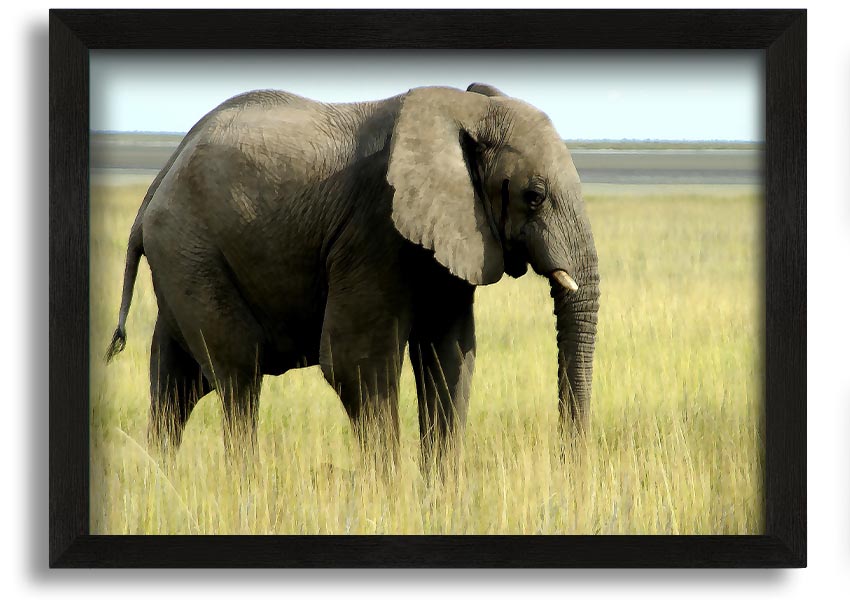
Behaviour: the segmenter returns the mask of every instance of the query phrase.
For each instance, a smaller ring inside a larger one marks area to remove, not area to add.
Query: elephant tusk
[[[572,277],[562,270],[556,270],[551,273],[551,277],[556,281],[563,287],[569,291],[574,292],[578,290],[578,286]]]

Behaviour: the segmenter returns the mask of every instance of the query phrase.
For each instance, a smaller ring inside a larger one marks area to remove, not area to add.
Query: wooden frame
[[[802,10],[577,10],[349,11],[269,10],[54,10],[50,12],[50,250],[49,565],[56,567],[693,567],[800,567],[806,565],[806,11]],[[205,49],[363,48],[472,49],[519,48],[631,49],[764,49],[766,57],[765,347],[765,421],[766,433],[765,536],[94,536],[89,534],[89,227],[88,223],[89,49]]]

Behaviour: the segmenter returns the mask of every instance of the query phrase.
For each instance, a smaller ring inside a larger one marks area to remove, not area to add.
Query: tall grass
[[[129,324],[127,350],[107,367],[100,359],[116,322],[127,233],[145,189],[139,185],[97,185],[93,188],[91,223],[91,525],[93,533],[315,534],[340,533],[754,534],[762,531],[761,325],[760,198],[754,193],[665,188],[655,194],[588,193],[587,200],[600,258],[602,293],[590,431],[580,447],[561,458],[557,419],[554,319],[546,281],[531,274],[476,291],[478,354],[460,468],[442,481],[428,482],[420,476],[415,392],[410,364],[405,364],[401,392],[401,450],[396,475],[388,481],[363,468],[342,405],[315,367],[265,379],[261,400],[258,459],[249,469],[233,469],[224,456],[219,401],[214,394],[203,399],[191,417],[179,455],[167,464],[160,464],[146,452],[149,344],[157,308],[147,269],[141,268]]]

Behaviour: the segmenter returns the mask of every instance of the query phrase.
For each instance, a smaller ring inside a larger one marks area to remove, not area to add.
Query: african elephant
[[[531,268],[551,281],[559,356],[558,380],[561,422],[580,432],[585,426],[590,398],[599,295],[597,257],[577,173],[568,150],[546,114],[485,84],[472,84],[466,91],[440,87],[417,88],[383,101],[329,105],[279,91],[253,91],[227,100],[194,125],[148,189],[130,232],[118,324],[106,360],[122,350],[126,341],[125,327],[141,255],[147,256],[159,310],[151,345],[151,443],[175,450],[197,399],[216,388],[222,400],[226,446],[255,444],[258,398],[263,375],[316,364],[337,392],[361,442],[370,437],[365,423],[378,423],[385,442],[395,447],[398,434],[397,397],[400,365],[406,344],[415,373],[422,454],[427,462],[447,445],[464,424],[476,351],[473,305],[475,286],[497,283],[504,273],[518,278]]]

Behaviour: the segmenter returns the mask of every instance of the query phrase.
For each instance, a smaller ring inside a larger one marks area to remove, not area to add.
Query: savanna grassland
[[[762,532],[761,321],[761,200],[754,188],[725,186],[588,186],[585,194],[599,252],[602,289],[590,430],[581,447],[562,456],[558,437],[554,321],[546,280],[531,274],[476,291],[478,355],[460,470],[435,483],[420,477],[415,390],[410,365],[405,363],[402,382],[400,466],[388,482],[360,465],[358,450],[341,404],[316,367],[265,379],[261,401],[258,464],[246,471],[234,469],[224,456],[218,396],[204,398],[193,413],[175,462],[159,465],[146,451],[149,344],[157,309],[147,266],[141,267],[129,320],[127,349],[106,367],[101,358],[115,327],[128,231],[147,185],[140,183],[94,182],[91,205],[91,529],[100,534],[230,533],[275,534],[377,533],[580,534],[754,534]]]

